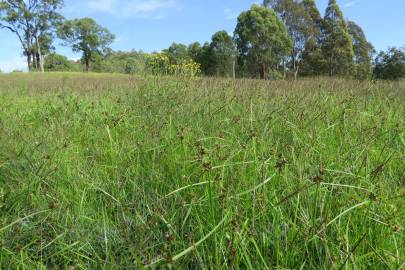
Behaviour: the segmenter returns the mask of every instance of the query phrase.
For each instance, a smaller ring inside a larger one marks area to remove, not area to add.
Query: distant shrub
[[[397,80],[405,78],[405,48],[397,48],[393,47],[386,52],[380,52],[375,60],[374,77],[378,79],[391,80]]]
[[[276,70],[273,70],[269,71],[269,72],[267,76],[268,79],[273,80],[278,80],[283,79],[284,76],[283,75],[280,71]]]
[[[127,52],[123,52],[120,51],[116,52],[111,52],[104,56],[99,56],[94,59],[91,67],[91,71],[95,72],[106,73],[112,73],[135,74],[142,74],[145,72],[146,54],[142,52],[135,51]]]
[[[138,62],[134,59],[130,58],[131,59],[126,60],[124,68],[124,73],[128,74],[132,74],[141,73],[142,70],[141,69],[139,66]]]
[[[356,64],[355,67],[353,77],[356,79],[363,80],[370,79],[372,76],[373,71],[372,68],[371,63],[359,63],[361,64]]]
[[[170,71],[169,72],[170,62],[168,55],[163,53],[156,53],[149,56],[147,62],[147,67],[150,72],[155,75],[169,75]]]
[[[65,56],[54,53],[45,57],[44,67],[45,71],[52,71],[56,72],[69,71],[78,71],[81,69],[80,64],[74,62],[74,61],[70,60],[66,57]]]
[[[169,75],[185,77],[194,77],[200,75],[201,71],[201,65],[197,63],[193,60],[189,58],[183,60],[176,63],[171,63],[169,56],[165,53],[155,53],[157,54],[152,54],[149,58],[147,62],[147,66],[150,72],[155,75]]]
[[[175,76],[194,77],[200,75],[201,71],[201,65],[195,62],[191,59],[186,59],[178,64],[170,66],[170,74]]]

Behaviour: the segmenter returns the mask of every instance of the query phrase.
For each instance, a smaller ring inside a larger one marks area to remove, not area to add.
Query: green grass
[[[400,269],[405,264],[405,84],[319,79],[310,79],[297,82],[211,79],[182,80],[173,78],[142,78],[112,75],[49,74],[0,75],[0,269],[139,269],[144,267],[186,269]]]

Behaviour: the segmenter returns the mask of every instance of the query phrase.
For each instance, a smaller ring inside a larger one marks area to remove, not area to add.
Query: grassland
[[[0,75],[0,269],[140,269],[144,268],[210,269],[403,269],[405,261],[405,83],[363,82],[321,79],[310,79],[297,82],[212,79],[183,80],[172,78],[145,78],[110,75],[50,74]]]

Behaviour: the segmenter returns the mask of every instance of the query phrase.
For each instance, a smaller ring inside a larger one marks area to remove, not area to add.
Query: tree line
[[[392,79],[405,78],[405,48],[393,48],[377,54],[372,44],[368,41],[362,28],[353,21],[346,21],[342,12],[335,0],[330,0],[323,17],[313,0],[264,0],[261,6],[256,4],[239,15],[233,35],[225,31],[219,31],[212,36],[211,41],[203,44],[196,42],[189,45],[174,43],[168,48],[159,53],[129,52],[114,52],[110,47],[115,37],[107,28],[100,26],[93,18],[85,18],[66,20],[59,12],[64,0],[0,0],[0,28],[8,30],[15,34],[20,42],[29,71],[76,71],[111,72],[138,74],[146,72],[168,74],[202,74],[208,76],[235,77],[249,77],[266,79],[308,76],[352,76],[358,79],[376,78],[381,79]],[[72,61],[55,52],[54,41],[59,40],[74,51],[82,54],[80,61]]]

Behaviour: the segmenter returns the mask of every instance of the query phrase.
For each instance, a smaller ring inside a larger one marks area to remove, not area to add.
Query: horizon
[[[132,50],[150,52],[160,51],[168,47],[174,42],[188,44],[196,41],[203,43],[210,40],[212,35],[217,31],[222,30],[233,33],[238,15],[243,11],[249,9],[251,5],[260,1],[243,0],[237,1],[226,0],[216,3],[212,0],[205,1],[197,0],[185,1],[187,0],[88,0],[84,1],[74,0],[66,0],[61,14],[68,19],[87,17],[92,17],[101,25],[108,28],[117,37],[111,47],[115,51],[128,51]],[[346,19],[353,21],[362,27],[368,39],[373,45],[377,51],[385,50],[391,47],[401,47],[405,45],[405,40],[400,39],[405,35],[405,30],[395,26],[401,23],[401,12],[405,7],[405,2],[393,1],[398,3],[391,5],[383,5],[377,0],[337,0],[339,5],[343,12]],[[21,46],[16,36],[6,29],[0,29],[0,39],[10,41],[3,44],[3,48],[0,52],[0,71],[9,72],[13,70],[26,70],[26,61],[22,54]],[[54,42],[56,52],[74,60],[80,59],[80,54],[73,53],[70,48],[61,46],[58,39]],[[323,16],[328,0],[316,0],[319,11]],[[205,14],[210,14],[209,19]],[[379,17],[374,20],[374,15]]]

